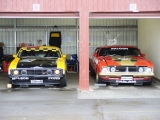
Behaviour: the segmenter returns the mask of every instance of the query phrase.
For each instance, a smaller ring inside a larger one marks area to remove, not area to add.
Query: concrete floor
[[[6,73],[0,73],[0,120],[61,120],[159,120],[160,116],[160,82],[154,80],[153,85],[151,86],[136,86],[128,84],[129,85],[125,84],[117,86],[99,86],[95,85],[94,79],[90,76],[90,90],[85,92],[79,91],[78,86],[78,73],[67,73],[68,86],[64,88],[49,87],[39,86],[35,86],[27,88],[23,88],[7,89],[6,86],[8,82],[8,77]]]

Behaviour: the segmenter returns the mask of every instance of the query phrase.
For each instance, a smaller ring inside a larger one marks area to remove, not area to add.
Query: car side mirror
[[[13,54],[13,57],[16,58],[18,56],[15,54]]]
[[[65,58],[66,58],[66,55],[63,54],[62,57]]]
[[[145,57],[145,54],[142,54],[142,57]]]
[[[97,54],[94,53],[93,56],[97,57]]]

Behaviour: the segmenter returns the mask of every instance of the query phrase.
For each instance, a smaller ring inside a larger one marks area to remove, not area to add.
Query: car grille
[[[47,70],[27,70],[27,75],[47,75]]]
[[[138,72],[139,67],[135,66],[116,66],[116,71],[114,72]]]
[[[45,76],[56,75],[54,73],[56,72],[54,71],[58,69],[55,68],[56,69],[51,69],[43,68],[39,69],[27,68],[28,69],[24,68],[26,69],[21,68],[17,68],[17,69],[19,72],[19,76],[28,76],[32,75],[31,76],[35,75],[39,75],[43,76],[41,75]],[[62,75],[63,74],[63,70],[61,69],[58,70],[60,70],[60,74],[58,75]],[[49,73],[48,71],[49,69]]]

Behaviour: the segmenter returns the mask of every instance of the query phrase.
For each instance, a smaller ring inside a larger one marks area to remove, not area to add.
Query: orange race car
[[[152,76],[154,76],[154,67],[153,63],[149,60],[144,58],[145,54],[142,54],[138,48],[134,46],[125,46],[115,45],[113,46],[105,46],[97,47],[94,52],[89,61],[91,75],[97,74],[96,75],[96,82],[99,83],[109,83],[112,85],[117,85],[120,83],[132,83],[135,85],[144,85],[142,84],[151,85],[152,83]]]

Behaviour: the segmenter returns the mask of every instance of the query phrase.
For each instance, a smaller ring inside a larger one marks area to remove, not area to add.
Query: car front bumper
[[[115,76],[113,77],[103,76],[99,76],[101,80],[101,81],[106,82],[115,83],[119,84],[117,83],[132,83],[136,84],[143,83],[151,82],[152,79],[151,78],[153,77],[149,76],[145,77],[147,76],[143,77],[145,76],[141,77],[143,76],[140,77],[136,77],[129,75],[131,76],[123,76],[119,77]]]
[[[18,77],[11,76],[10,79],[10,83],[16,85],[51,85],[60,84],[62,79],[63,79],[65,75],[61,76],[51,76],[45,77],[47,76],[42,77],[42,76],[39,77],[35,76],[37,77],[34,76],[30,77],[32,76],[28,77],[20,77],[16,76]]]

